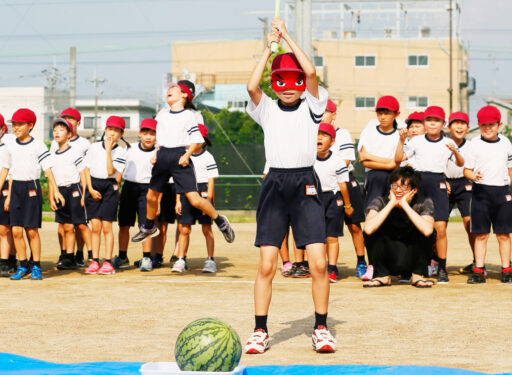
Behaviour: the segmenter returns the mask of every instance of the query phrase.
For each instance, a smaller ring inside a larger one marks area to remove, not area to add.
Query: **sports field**
[[[171,274],[169,266],[146,274],[133,269],[106,276],[87,276],[75,271],[67,272],[52,270],[58,255],[55,223],[44,222],[42,232],[44,281],[0,279],[2,329],[0,339],[1,351],[62,363],[98,361],[174,361],[174,343],[180,330],[192,320],[203,317],[215,317],[226,321],[236,329],[244,343],[253,328],[253,284],[258,264],[258,250],[253,247],[255,223],[234,224],[237,236],[235,244],[227,245],[216,231],[216,259],[219,272],[214,275],[200,273],[206,251],[199,226],[194,228],[189,255],[189,271],[183,274]],[[456,271],[472,259],[461,223],[450,223],[448,259],[451,283],[430,289],[417,289],[407,285],[394,285],[390,288],[363,289],[359,280],[354,277],[355,256],[349,235],[343,238],[340,263],[341,280],[332,285],[328,324],[339,343],[336,354],[318,355],[311,349],[310,338],[313,320],[310,280],[288,279],[276,274],[269,320],[271,347],[264,355],[254,356],[243,355],[241,363],[245,365],[326,364],[419,365],[451,367],[488,372],[506,372],[512,370],[512,286],[498,282],[499,262],[496,239],[492,238],[489,245],[488,264],[490,280],[484,285],[466,285],[466,277]],[[141,257],[140,245],[130,244],[129,256],[132,261]],[[170,242],[164,255],[167,262],[171,254]]]

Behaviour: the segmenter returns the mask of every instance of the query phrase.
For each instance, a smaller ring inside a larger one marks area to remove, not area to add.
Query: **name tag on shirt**
[[[30,198],[31,197],[35,197],[37,195],[36,190],[29,190],[28,194]]]
[[[357,181],[353,180],[352,182],[351,180],[352,187],[356,188],[357,186],[358,188],[358,184]]]
[[[317,195],[317,191],[315,185],[306,185],[306,195],[311,196]]]
[[[465,186],[465,190],[468,191],[472,191],[472,185],[470,184],[466,185]]]
[[[510,195],[505,195],[506,201],[512,201],[512,196]]]
[[[113,187],[114,191],[118,191],[119,187],[117,184],[114,184]]]
[[[73,191],[72,193],[72,197],[79,197],[80,196],[79,191]]]
[[[205,198],[205,200],[208,196],[207,192],[201,192],[202,199],[203,198]]]
[[[3,191],[2,189],[2,195],[5,197],[9,196],[8,195],[8,191],[9,193],[8,189],[4,189]]]
[[[344,206],[343,205],[343,200],[337,200],[336,202],[338,207]]]
[[[442,182],[440,182],[440,189],[445,190],[447,189],[446,183]]]

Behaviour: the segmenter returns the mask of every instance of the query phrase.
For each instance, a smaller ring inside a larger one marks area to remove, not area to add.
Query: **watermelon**
[[[211,318],[204,318],[195,321],[186,326],[178,336],[175,346],[175,357],[178,367],[183,371],[229,372],[234,370],[240,361],[242,349],[240,339],[238,335],[231,326],[219,320]]]

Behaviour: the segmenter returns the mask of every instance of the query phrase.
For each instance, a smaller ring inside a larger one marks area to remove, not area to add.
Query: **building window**
[[[324,66],[324,57],[322,56],[313,56],[313,60],[315,68],[316,67],[320,67],[320,68]]]
[[[228,101],[227,106],[228,104],[228,108],[236,110],[245,110],[248,104],[248,101]]]
[[[376,57],[373,55],[358,55],[356,56],[355,57],[355,67],[375,67],[376,63]]]
[[[375,97],[356,97],[355,100],[355,108],[374,108],[375,106]]]
[[[130,117],[121,117],[124,119],[125,123],[125,127],[126,129],[130,129]]]
[[[428,66],[429,64],[429,59],[428,55],[409,55],[408,58],[408,66]]]
[[[84,129],[94,129],[94,116],[88,116],[83,118],[85,119],[83,120],[84,124]],[[98,127],[101,126],[100,122],[100,118],[98,115],[97,119]]]
[[[407,107],[410,108],[424,107],[428,107],[428,97],[426,96],[409,96],[407,100]]]

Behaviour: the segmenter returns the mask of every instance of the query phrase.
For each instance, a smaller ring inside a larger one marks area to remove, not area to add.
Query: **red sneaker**
[[[331,353],[335,352],[336,348],[336,341],[325,326],[319,326],[313,331],[312,337],[313,347],[315,351],[325,353]]]
[[[265,352],[269,347],[269,334],[262,329],[256,329],[252,334],[248,340],[245,346],[245,354],[261,354]]]

